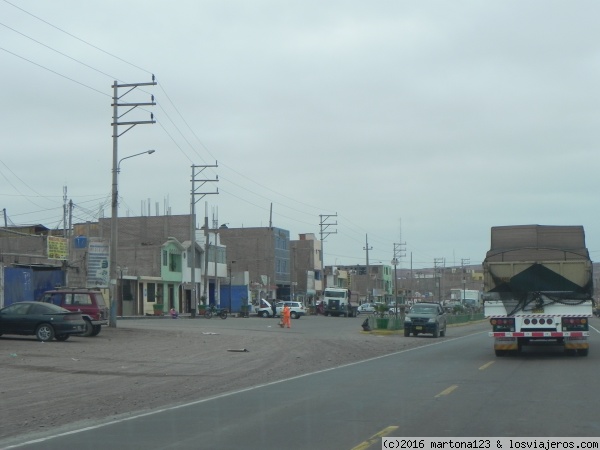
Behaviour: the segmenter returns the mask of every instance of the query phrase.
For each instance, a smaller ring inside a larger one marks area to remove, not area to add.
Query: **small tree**
[[[375,309],[378,314],[378,316],[383,319],[388,311],[388,307],[387,304],[383,303],[378,303],[375,305]]]

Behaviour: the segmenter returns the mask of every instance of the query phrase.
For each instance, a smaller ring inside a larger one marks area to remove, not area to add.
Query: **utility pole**
[[[442,303],[442,293],[441,295],[442,287],[441,288],[442,274],[443,268],[445,265],[445,258],[435,258],[434,261],[434,274],[436,281],[438,289],[438,302]]]
[[[214,293],[215,305],[220,307],[219,289],[217,289],[218,281],[217,266],[218,260],[218,249],[217,245],[218,241],[218,208],[215,216],[215,212],[213,209],[213,218],[214,240],[214,283],[215,289]]]
[[[369,250],[373,250],[373,247],[369,247],[368,242],[368,236],[366,233],[366,244],[364,248],[362,249],[366,251],[366,269],[367,281],[366,285],[367,303],[371,303],[371,279],[369,261]]]
[[[333,215],[319,215],[320,219],[320,229],[321,251],[321,267],[323,271],[325,271],[324,252],[324,247],[323,240],[331,234],[337,234],[337,230],[333,231],[328,231],[329,226],[337,226],[337,221],[333,223],[328,223],[327,221],[334,217],[337,218],[337,213]]]
[[[218,189],[214,192],[201,192],[197,190],[201,188],[208,182],[218,182],[218,176],[214,179],[203,179],[197,178],[206,168],[213,167],[219,167],[215,161],[215,165],[192,165],[192,176],[191,180],[192,184],[190,207],[191,216],[190,221],[190,265],[191,275],[190,279],[191,287],[191,311],[193,317],[198,309],[198,302],[195,276],[196,262],[195,253],[196,255],[196,234],[195,211],[195,203],[207,195],[212,194],[218,194]],[[206,211],[204,225],[206,238],[205,241],[205,265],[204,263],[205,272],[204,276],[205,282],[205,297],[208,298],[208,277],[207,273],[208,263],[208,248],[209,244],[208,229],[208,215]],[[200,184],[196,187],[196,183]],[[196,200],[196,196],[200,197]]]
[[[462,277],[463,289],[463,298],[460,305],[464,304],[464,302],[466,298],[466,274],[465,265],[470,264],[470,258],[461,258]]]
[[[153,114],[150,115],[151,120],[147,121],[129,121],[119,122],[119,119],[139,106],[155,106],[153,94],[151,97],[151,102],[135,103],[119,103],[120,99],[138,87],[145,86],[156,85],[155,77],[152,74],[152,82],[144,83],[118,84],[116,80],[112,86],[113,90],[113,120],[112,124],[113,132],[112,136],[113,140],[112,189],[111,237],[110,242],[110,265],[109,269],[110,275],[109,289],[110,301],[110,309],[109,326],[116,328],[117,324],[116,321],[117,277],[118,221],[118,138],[135,126],[139,124],[154,124]],[[118,107],[129,107],[127,111],[120,115]],[[126,130],[119,134],[119,126],[129,126]],[[119,88],[129,88],[124,94],[119,95]]]
[[[401,252],[405,251],[405,243],[393,243],[393,256],[392,263],[394,266],[394,301],[397,310],[398,302],[397,279],[397,265],[401,263],[401,258],[406,256],[406,254]],[[404,298],[402,302],[404,304]]]
[[[67,238],[67,186],[63,186],[63,238]]]
[[[294,301],[295,300],[294,295],[295,295],[294,290],[295,292],[294,285],[294,273],[296,265],[296,246],[292,246],[292,254],[290,272],[290,301]]]

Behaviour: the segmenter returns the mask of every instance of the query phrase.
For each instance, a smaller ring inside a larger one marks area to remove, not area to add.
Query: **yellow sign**
[[[68,260],[68,242],[66,238],[57,237],[53,236],[48,236],[47,241],[47,249],[48,259],[64,260]]]

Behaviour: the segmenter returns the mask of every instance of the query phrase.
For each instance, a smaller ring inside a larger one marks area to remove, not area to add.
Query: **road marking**
[[[479,366],[479,370],[484,370],[486,369],[494,363],[496,361],[491,361],[487,363],[480,367]]]
[[[448,395],[456,389],[458,388],[458,385],[454,385],[449,387],[435,396],[435,398],[437,398]]]
[[[419,350],[430,346],[445,345],[451,342],[469,338],[479,335],[487,334],[487,331],[479,331],[459,337],[448,338],[432,343],[413,348],[405,349],[392,353],[378,356],[359,361],[349,363],[339,366],[323,369],[317,371],[290,377],[285,379],[269,382],[219,394],[214,396],[178,405],[159,408],[148,412],[130,415],[123,414],[115,419],[109,419],[103,422],[100,418],[96,424],[53,434],[45,437],[23,442],[3,448],[3,450],[44,442],[60,437],[76,434],[134,420],[160,414],[167,411],[172,411],[191,406],[214,401],[223,398],[233,396],[240,393],[252,391],[293,380],[309,377],[323,373],[333,371],[352,366],[371,362],[377,360],[391,357]]]
[[[364,450],[375,444],[379,442],[379,439],[390,434],[392,432],[396,430],[399,426],[388,426],[374,435],[366,441],[364,441],[357,446],[353,447],[352,450]]]

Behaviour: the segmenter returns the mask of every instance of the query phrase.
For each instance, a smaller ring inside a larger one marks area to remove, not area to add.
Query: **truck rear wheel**
[[[588,356],[589,349],[585,348],[587,349],[578,349],[577,351],[577,355],[580,356]]]

